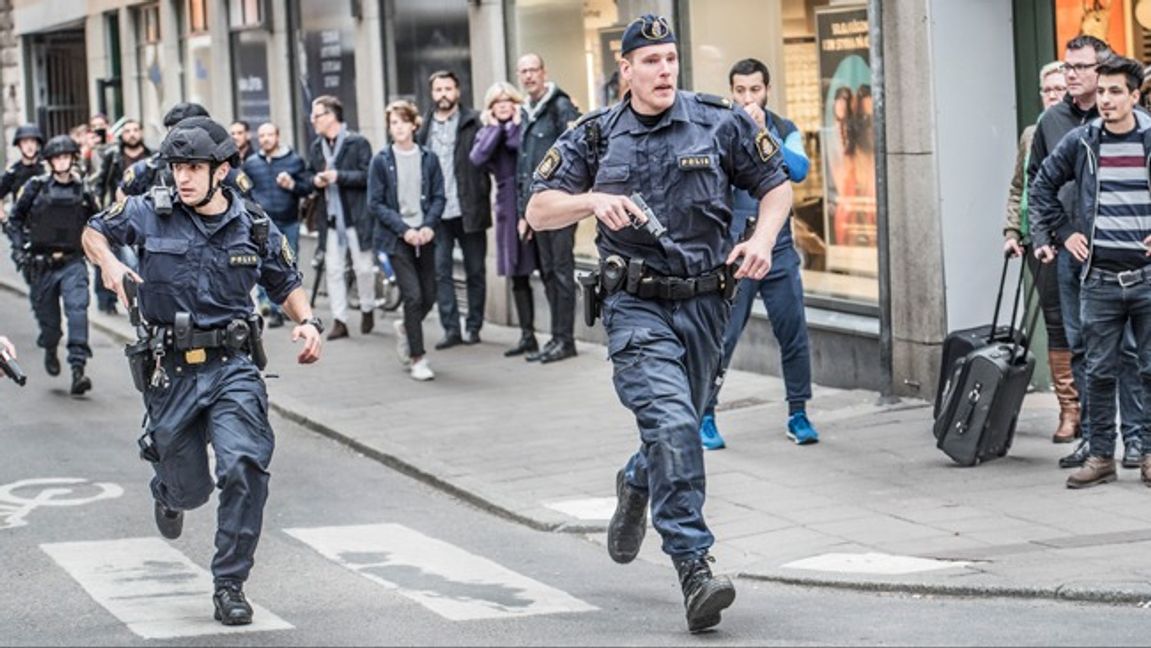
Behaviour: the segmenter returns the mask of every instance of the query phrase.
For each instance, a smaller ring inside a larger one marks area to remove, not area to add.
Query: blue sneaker
[[[789,416],[787,437],[798,445],[802,445],[818,443],[819,439],[818,434],[807,417],[805,412],[801,411]]]
[[[699,429],[702,447],[707,450],[716,450],[725,448],[725,443],[715,424],[714,415],[708,414],[703,417]]]

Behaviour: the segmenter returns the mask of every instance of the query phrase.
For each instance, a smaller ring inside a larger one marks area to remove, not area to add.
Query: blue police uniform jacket
[[[125,171],[118,185],[126,196],[136,196],[144,194],[152,187],[160,183],[162,179],[167,186],[174,186],[170,170],[164,162],[158,152],[148,158],[135,163]],[[244,198],[251,198],[250,192],[252,187],[252,183],[249,177],[238,167],[231,167],[222,184],[235,190]]]
[[[171,325],[177,312],[190,312],[193,325],[202,329],[219,328],[236,318],[244,318],[254,310],[250,293],[256,284],[264,287],[272,301],[282,303],[293,290],[301,286],[302,280],[286,238],[270,223],[268,240],[261,253],[251,234],[252,218],[245,203],[229,188],[223,188],[230,205],[222,215],[211,217],[223,220],[210,236],[203,217],[174,199],[172,214],[160,215],[155,212],[151,195],[130,197],[91,219],[89,226],[106,237],[113,246],[130,245],[142,251],[139,272],[144,281],[139,292],[141,313],[150,324]]]
[[[810,163],[803,146],[803,136],[793,122],[770,111],[765,111],[765,121],[767,129],[781,145],[781,152],[788,177],[794,184],[805,181],[810,168]],[[759,201],[755,199],[746,191],[735,191],[733,205],[734,220],[731,231],[732,240],[738,241],[742,237],[749,218],[756,217],[758,213]],[[794,245],[791,227],[791,214],[778,234],[773,253],[779,253]]]
[[[630,95],[608,109],[589,113],[560,137],[535,170],[532,193],[552,189],[574,194],[592,191],[622,195],[640,192],[668,233],[657,242],[645,231],[627,228],[615,233],[598,224],[596,242],[601,258],[615,253],[625,258],[642,258],[651,271],[670,276],[691,277],[711,272],[723,265],[733,245],[729,232],[732,222],[732,187],[749,191],[757,200],[787,180],[777,142],[765,132],[757,133],[758,127],[743,111],[733,110],[727,99],[678,90],[673,104],[652,127],[644,126],[630,108]],[[599,147],[588,133],[593,123],[599,126]]]

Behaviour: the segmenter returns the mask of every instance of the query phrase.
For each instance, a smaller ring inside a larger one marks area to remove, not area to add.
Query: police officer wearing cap
[[[156,186],[171,187],[173,183],[171,171],[162,158],[162,151],[159,151],[148,158],[134,164],[125,170],[117,189],[117,199],[120,200],[127,196],[141,195]],[[184,119],[192,117],[210,117],[208,111],[200,104],[192,102],[181,102],[172,107],[164,116],[163,125],[169,130]],[[238,191],[243,198],[250,198],[251,182],[247,175],[236,165],[228,171],[224,184]]]
[[[131,309],[125,277],[139,283],[137,304],[143,318],[141,342],[129,348],[133,377],[144,394],[148,425],[140,443],[142,456],[154,464],[152,490],[156,523],[163,537],[174,539],[182,533],[183,513],[207,503],[214,486],[220,487],[216,552],[213,562],[215,618],[227,626],[251,623],[252,611],[242,592],[260,535],[274,441],[267,415],[267,395],[261,371],[264,360],[259,317],[253,313],[252,290],[258,283],[295,323],[291,338],[304,343],[297,359],[302,365],[319,360],[322,325],[310,309],[290,246],[258,206],[241,198],[221,182],[238,159],[236,146],[224,127],[204,116],[182,120],[166,137],[160,151],[171,170],[175,190],[168,193],[169,204],[155,191],[118,203],[90,221],[83,243],[90,259],[102,268],[105,284]],[[143,251],[138,276],[115,258],[111,245],[131,245]],[[210,473],[206,446],[210,441],[215,454],[215,477]]]
[[[88,338],[89,275],[81,244],[81,237],[88,221],[96,211],[95,199],[74,167],[79,148],[69,135],[59,135],[50,140],[42,151],[52,172],[32,177],[20,189],[9,221],[9,232],[14,244],[14,257],[30,288],[30,301],[40,329],[37,345],[45,350],[45,369],[50,376],[58,376],[62,370],[56,349],[62,337],[61,300],[67,321],[67,359],[72,371],[71,395],[82,395],[93,387],[90,378],[85,375],[86,360],[91,356]]]
[[[735,600],[733,583],[711,574],[709,550],[714,540],[703,518],[705,473],[697,429],[722,353],[722,339],[730,308],[726,293],[740,278],[762,279],[771,267],[772,248],[791,207],[792,195],[776,141],[725,98],[676,90],[679,65],[676,39],[666,18],[646,15],[630,23],[623,36],[620,73],[631,89],[620,103],[588,114],[559,139],[537,168],[526,218],[535,230],[554,230],[594,215],[597,220],[597,246],[602,262],[594,290],[600,299],[618,398],[634,413],[641,437],[640,449],[617,475],[617,508],[609,524],[608,551],[614,561],[627,564],[637,556],[644,535],[649,499],[654,525],[679,574],[690,632],[718,625],[721,612]],[[758,226],[751,238],[735,245],[730,239],[732,186],[749,191],[758,201]],[[664,227],[657,227],[632,196],[645,202]]]

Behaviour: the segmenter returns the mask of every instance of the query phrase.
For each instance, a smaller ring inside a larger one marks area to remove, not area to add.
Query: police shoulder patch
[[[732,108],[732,103],[730,99],[716,95],[704,93],[698,93],[696,96],[697,100],[702,103],[722,108]]]
[[[104,219],[112,219],[122,213],[125,207],[125,201],[121,200],[114,203],[104,211]]]
[[[536,172],[539,176],[545,180],[551,179],[562,163],[562,157],[557,148],[553,146],[547,152],[537,167]]]
[[[245,193],[249,192],[252,187],[252,182],[247,174],[243,171],[239,171],[236,176],[235,181],[238,188]]]
[[[295,263],[295,257],[289,244],[287,237],[281,237],[281,257],[286,264],[291,265]]]
[[[756,148],[762,161],[767,162],[780,151],[780,145],[767,129],[762,129],[756,136]]]
[[[122,185],[128,186],[132,184],[136,176],[135,165],[128,167],[124,172],[122,178]]]

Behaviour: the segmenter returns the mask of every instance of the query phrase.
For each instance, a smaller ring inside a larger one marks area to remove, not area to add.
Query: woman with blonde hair
[[[477,134],[470,156],[472,163],[489,171],[496,181],[495,228],[498,275],[509,277],[512,287],[513,300],[521,330],[521,338],[516,345],[504,353],[509,357],[537,351],[539,347],[534,334],[534,306],[529,276],[537,268],[537,251],[535,242],[525,220],[518,216],[516,189],[516,163],[521,140],[521,114],[522,94],[512,85],[504,80],[494,84],[487,90],[481,120],[485,125]]]
[[[422,323],[436,302],[434,239],[446,202],[443,176],[437,156],[430,150],[415,143],[414,136],[420,122],[419,110],[411,102],[401,100],[389,104],[386,109],[391,144],[381,149],[371,160],[368,177],[368,210],[376,220],[375,248],[389,254],[402,295],[403,319],[395,323],[398,356],[402,365],[409,369],[412,378],[419,381],[432,380],[434,375],[425,357]]]

